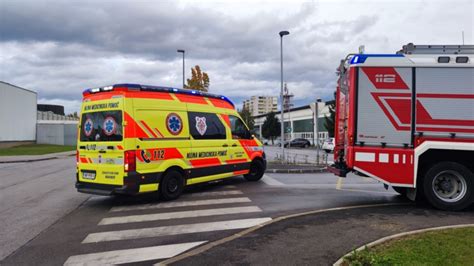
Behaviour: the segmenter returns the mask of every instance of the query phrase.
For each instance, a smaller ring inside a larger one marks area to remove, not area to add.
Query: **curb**
[[[22,159],[20,156],[19,159],[7,160],[2,160],[1,156],[0,159],[0,164],[11,163],[26,163],[31,162],[44,161],[48,160],[57,159],[65,157],[70,157],[74,156],[74,153],[68,154],[69,153],[66,153],[62,154],[56,155],[49,157],[36,158]],[[24,156],[28,156],[30,155],[26,155]]]
[[[462,224],[460,225],[454,225],[428,228],[405,232],[400,233],[381,238],[355,249],[355,251],[361,251],[365,249],[366,248],[371,248],[389,241],[400,238],[405,236],[424,233],[426,232],[443,230],[447,229],[466,228],[470,227],[474,227],[474,224]],[[344,258],[352,254],[354,252],[352,251],[339,258],[333,265],[334,266],[342,266],[344,261]]]
[[[183,253],[179,255],[163,261],[154,265],[168,265],[182,260],[202,253],[212,248],[242,237],[259,229],[263,227],[283,220],[309,215],[328,212],[354,209],[361,208],[381,207],[386,206],[397,206],[410,205],[406,203],[383,203],[381,204],[358,205],[354,206],[338,207],[325,209],[321,209],[299,213],[282,216],[273,219],[267,222],[248,228],[233,235],[211,242],[198,247],[189,251]]]
[[[264,172],[269,173],[320,173],[327,172],[327,169],[325,168],[317,168],[313,169],[268,169]]]
[[[32,162],[43,161],[55,159],[60,158],[58,157],[49,157],[47,158],[31,159],[20,160],[6,161],[0,161],[0,164],[11,163],[23,163]]]

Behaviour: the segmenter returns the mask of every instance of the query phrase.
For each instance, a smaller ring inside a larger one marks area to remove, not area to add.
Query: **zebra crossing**
[[[97,223],[97,232],[91,232],[81,241],[81,246],[104,244],[104,250],[98,250],[98,252],[73,255],[67,259],[64,265],[100,265],[148,262],[153,263],[176,256],[186,251],[211,241],[216,240],[215,236],[209,238],[209,233],[219,232],[224,233],[228,230],[230,235],[233,230],[249,228],[272,220],[264,215],[261,208],[252,204],[252,201],[234,186],[225,186],[216,191],[200,192],[185,194],[179,199],[171,202],[160,202],[135,205],[115,206],[110,209],[106,216]],[[154,245],[131,247],[129,243],[145,240],[153,240]],[[118,247],[109,243],[126,241],[128,249],[116,248],[108,251],[107,247]],[[175,243],[169,243],[170,236]],[[166,237],[167,241],[159,242]]]

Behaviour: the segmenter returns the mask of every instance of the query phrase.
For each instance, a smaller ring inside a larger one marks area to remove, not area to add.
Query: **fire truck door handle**
[[[237,147],[239,145],[235,144],[232,144],[232,147]]]
[[[228,147],[228,144],[223,144],[222,147]]]

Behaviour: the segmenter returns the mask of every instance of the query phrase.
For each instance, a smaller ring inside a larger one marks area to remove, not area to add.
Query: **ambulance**
[[[172,200],[178,198],[186,186],[242,175],[249,181],[259,181],[265,172],[266,160],[261,142],[252,135],[229,99],[223,96],[191,90],[133,84],[116,84],[116,85],[84,90],[80,121],[78,128],[76,187],[79,192],[102,195],[127,194],[136,194],[158,192],[163,200]]]

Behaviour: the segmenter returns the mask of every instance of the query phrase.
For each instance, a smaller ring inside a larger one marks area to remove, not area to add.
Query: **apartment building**
[[[271,112],[276,112],[278,109],[278,97],[274,96],[253,96],[249,99],[244,101],[243,104],[243,108],[245,108],[249,110],[252,116],[257,116],[263,114],[265,114]]]

